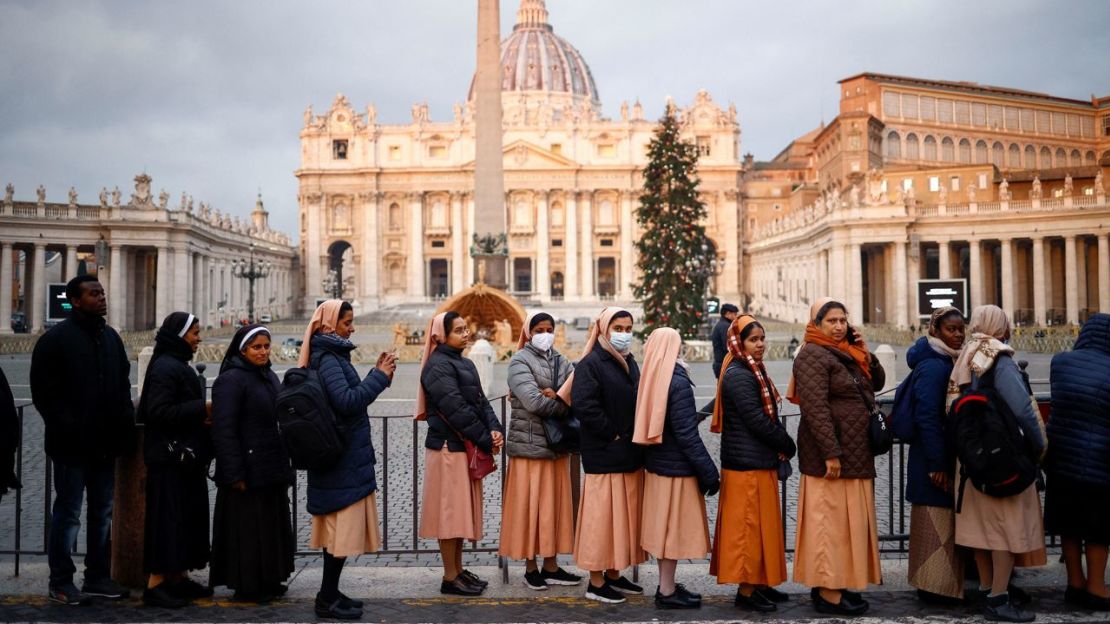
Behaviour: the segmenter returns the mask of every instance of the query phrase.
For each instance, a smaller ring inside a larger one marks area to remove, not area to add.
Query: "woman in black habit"
[[[235,599],[264,602],[284,594],[287,588],[284,584],[293,570],[295,546],[291,520],[288,489],[295,476],[278,431],[275,403],[280,383],[270,364],[271,335],[264,326],[250,325],[240,329],[231,340],[213,387],[213,420],[212,437],[215,445],[217,494],[215,506],[213,548],[210,582],[212,586],[225,585],[235,590]]]
[[[213,595],[211,589],[189,578],[186,571],[205,568],[209,560],[209,508],[207,471],[212,455],[208,429],[210,409],[205,399],[204,387],[189,363],[201,341],[199,320],[193,315],[185,312],[174,312],[166,317],[156,335],[153,356],[147,368],[138,415],[145,424],[144,457],[147,468],[144,570],[150,577],[142,601],[151,606],[181,608],[194,599]]]

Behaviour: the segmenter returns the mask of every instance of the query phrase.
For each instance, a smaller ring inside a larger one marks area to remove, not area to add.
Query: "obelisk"
[[[477,65],[475,81],[476,150],[474,180],[475,216],[475,239],[472,243],[471,253],[475,266],[476,281],[501,289],[507,287],[507,219],[505,203],[502,154],[503,146],[501,91],[499,82],[500,44],[499,0],[478,0],[477,49]]]

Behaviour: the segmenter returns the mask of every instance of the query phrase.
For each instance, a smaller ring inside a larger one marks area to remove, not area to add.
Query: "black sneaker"
[[[587,583],[587,589],[584,597],[587,599],[609,604],[617,604],[625,602],[626,598],[618,591],[613,588],[609,583],[604,583],[600,588],[592,585],[592,583]]]
[[[214,593],[213,589],[185,576],[181,580],[171,583],[168,588],[171,593],[187,600],[193,600],[211,597]],[[260,592],[264,595],[272,595],[267,592]]]
[[[525,586],[533,590],[540,591],[548,590],[548,586],[539,570],[534,571],[526,571],[524,578],[524,582]]]
[[[188,605],[190,601],[186,599],[173,594],[169,590],[165,582],[153,588],[149,588],[145,589],[142,595],[142,600],[143,604],[149,607],[172,609],[179,609]]]
[[[541,569],[540,572],[543,579],[548,585],[556,585],[571,586],[579,584],[582,580],[581,576],[571,574],[560,567],[554,571],[550,572]]]
[[[643,588],[633,583],[623,576],[620,576],[616,579],[611,579],[607,577],[605,579],[606,584],[616,590],[625,594],[643,595]]]
[[[121,600],[130,597],[130,591],[109,578],[99,580],[93,581],[86,580],[82,588],[82,593],[89,596],[106,598],[112,600]]]
[[[318,593],[315,600],[314,609],[316,616],[321,618],[351,620],[361,619],[363,613],[363,609],[344,605],[342,598],[338,597],[331,601],[323,601]]]
[[[994,621],[1025,623],[1034,621],[1035,615],[1023,609],[1012,600],[1008,593],[1004,593],[997,596],[987,596],[983,607],[983,615],[987,620]]]
[[[73,606],[80,605],[87,605],[92,601],[92,597],[84,594],[71,582],[49,587],[48,595],[50,600],[61,604]]]

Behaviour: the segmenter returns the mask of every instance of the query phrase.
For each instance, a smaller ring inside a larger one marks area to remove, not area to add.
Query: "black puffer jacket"
[[[192,465],[208,462],[214,456],[208,429],[204,422],[207,418],[205,393],[197,374],[189,364],[191,353],[174,351],[156,356],[149,364],[141,398],[139,418],[145,423],[144,440],[144,458],[147,465],[178,465],[180,458],[174,448],[189,448],[194,457],[188,462]]]
[[[444,345],[439,345],[428,358],[421,375],[421,383],[425,393],[427,413],[428,429],[425,441],[425,448],[439,451],[446,443],[450,452],[465,452],[463,441],[456,432],[460,433],[487,453],[492,452],[492,431],[504,433],[504,429],[483,392],[480,378],[474,365],[470,360],[463,358],[460,350]],[[450,426],[443,421],[445,417]]]
[[[778,405],[774,406],[775,420],[770,419],[763,410],[762,389],[754,373],[745,362],[733,360],[723,374],[722,393],[723,409],[721,443],[721,465],[724,469],[738,471],[776,469],[780,452],[790,458],[796,453],[796,446],[778,416]]]
[[[130,366],[123,343],[116,331],[105,324],[104,319],[74,311],[72,318],[63,321],[48,331],[34,345],[30,375],[30,383],[34,405],[44,420],[46,453],[53,459],[66,463],[100,460],[130,452],[135,443],[134,406],[131,399]]]
[[[669,385],[666,417],[661,444],[647,446],[645,453],[645,468],[655,474],[671,477],[697,476],[699,487],[704,491],[715,485],[719,485],[720,476],[716,466],[706,449],[700,435],[698,414],[694,398],[693,385],[685,368],[677,363]]]
[[[583,471],[590,474],[627,473],[643,468],[643,449],[632,443],[635,421],[635,409],[640,370],[632,355],[625,356],[629,369],[627,373],[611,354],[599,345],[595,345],[594,349],[579,361],[575,368],[572,390],[572,407],[581,424],[580,440]]]
[[[212,436],[215,448],[216,462],[215,480],[218,485],[225,486],[243,480],[249,488],[291,483],[295,476],[278,430],[275,403],[281,382],[269,366],[260,367],[251,364],[238,355],[227,360],[226,368],[219,374],[212,387]]]

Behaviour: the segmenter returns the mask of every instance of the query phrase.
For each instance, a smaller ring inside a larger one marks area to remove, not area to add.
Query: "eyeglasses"
[[[464,327],[459,327],[452,330],[452,333],[458,335],[462,336],[463,335],[467,335],[471,333],[469,327],[463,326]]]

